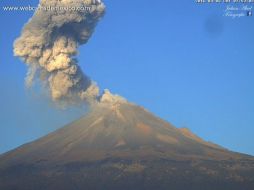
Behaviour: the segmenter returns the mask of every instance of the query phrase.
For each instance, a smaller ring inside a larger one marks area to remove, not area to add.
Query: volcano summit
[[[230,151],[213,143],[207,142],[198,137],[185,128],[179,129],[150,113],[143,108],[129,102],[120,96],[112,95],[109,91],[105,91],[96,104],[92,106],[90,112],[85,116],[77,121],[33,142],[24,145],[0,156],[0,190],[53,190],[57,189],[66,190],[105,190],[130,190],[166,190],[170,189],[177,190],[252,190],[254,186],[254,157]]]

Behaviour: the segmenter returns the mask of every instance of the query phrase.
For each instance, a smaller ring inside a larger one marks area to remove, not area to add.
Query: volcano
[[[0,156],[0,190],[7,190],[170,190],[254,190],[254,157],[230,151],[213,143],[201,139],[186,128],[179,129],[152,114],[143,108],[129,102],[120,96],[112,95],[109,91],[105,91],[98,102],[91,106],[91,110],[82,118],[46,136],[4,154]]]

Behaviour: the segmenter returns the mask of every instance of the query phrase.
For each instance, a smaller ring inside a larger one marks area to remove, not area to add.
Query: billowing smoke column
[[[21,36],[14,42],[14,54],[19,57],[28,65],[28,69],[26,81],[27,86],[31,86],[36,78],[38,77],[42,83],[47,85],[53,100],[68,101],[74,101],[78,100],[91,101],[97,97],[99,93],[97,85],[86,76],[79,67],[75,58],[78,46],[87,42],[92,34],[97,23],[104,14],[105,6],[100,0],[41,0],[37,10],[34,15],[24,27]]]

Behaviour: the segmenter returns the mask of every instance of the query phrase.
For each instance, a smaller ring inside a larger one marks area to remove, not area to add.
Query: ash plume
[[[90,101],[95,100],[99,93],[99,89],[95,83],[87,76],[86,76],[78,65],[78,60],[74,57],[77,55],[79,45],[85,44],[91,36],[97,23],[104,14],[105,8],[104,4],[99,0],[41,0],[37,10],[29,21],[24,27],[20,37],[14,42],[14,54],[22,59],[28,65],[28,70],[26,80],[26,84],[29,88],[37,78],[41,83],[47,86],[51,95],[53,101]]]

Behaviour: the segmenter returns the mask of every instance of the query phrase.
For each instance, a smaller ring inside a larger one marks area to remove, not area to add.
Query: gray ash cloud
[[[24,27],[20,36],[14,43],[14,54],[22,59],[28,65],[28,70],[26,80],[26,84],[29,88],[37,78],[39,79],[41,84],[46,85],[53,100],[56,101],[92,101],[98,97],[99,89],[95,83],[82,71],[78,64],[76,57],[79,46],[86,43],[92,35],[97,23],[102,17],[105,11],[105,6],[101,1],[97,0],[41,0],[39,6],[40,7],[51,7],[51,10],[38,9],[33,16]],[[71,9],[59,9],[59,7],[68,7]]]

